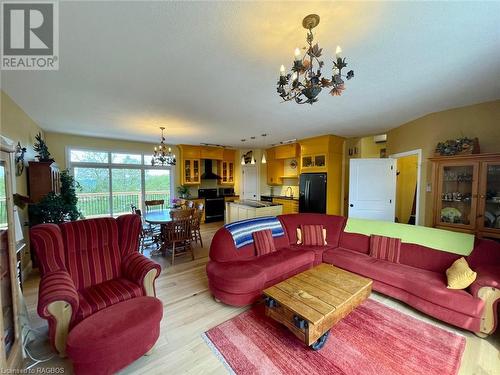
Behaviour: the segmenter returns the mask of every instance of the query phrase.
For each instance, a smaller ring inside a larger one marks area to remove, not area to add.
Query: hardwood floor
[[[157,295],[164,305],[164,315],[161,325],[161,334],[152,355],[144,356],[123,370],[120,374],[226,374],[227,370],[202,339],[202,333],[247,309],[227,306],[221,303],[216,303],[208,291],[207,278],[204,270],[212,237],[222,223],[202,224],[202,232],[204,247],[194,246],[195,260],[190,262],[190,256],[176,258],[176,266],[171,267],[168,259],[160,257],[152,257],[162,265],[162,273],[157,281],[156,287]],[[467,331],[460,330],[433,319],[395,300],[377,293],[372,293],[372,298],[398,310],[467,337],[467,342],[459,374],[500,375],[500,329],[494,335],[486,339],[482,339]],[[24,294],[32,326],[40,329],[43,338],[31,344],[32,350],[41,357],[51,353],[46,337],[47,329],[46,322],[38,317],[36,310],[39,276],[34,272],[24,285]],[[72,368],[69,360],[56,357],[38,366],[40,368],[63,367],[67,373],[72,373]],[[29,361],[25,365],[29,365],[33,362]]]

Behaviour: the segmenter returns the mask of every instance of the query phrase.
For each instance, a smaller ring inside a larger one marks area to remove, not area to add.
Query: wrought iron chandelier
[[[165,127],[160,127],[161,131],[161,139],[160,143],[158,147],[154,146],[153,156],[151,162],[152,165],[169,165],[171,166],[176,165],[176,156],[172,152],[171,147],[168,147],[165,143],[164,131]]]
[[[280,77],[277,83],[277,92],[284,101],[289,101],[294,100],[299,104],[303,104],[307,103],[312,104],[318,100],[317,95],[321,92],[323,88],[331,88],[329,93],[333,96],[340,96],[345,88],[343,78],[349,80],[355,76],[353,70],[348,71],[346,75],[342,75],[342,70],[347,66],[346,59],[341,56],[342,50],[338,45],[336,49],[336,57],[333,63],[332,75],[331,79],[323,78],[320,70],[324,66],[324,62],[319,59],[322,54],[322,48],[319,48],[318,43],[313,45],[313,36],[312,29],[318,25],[320,20],[319,16],[315,14],[310,14],[303,19],[302,26],[308,31],[306,39],[309,47],[304,47],[305,53],[301,58],[301,52],[299,48],[295,48],[295,59],[290,73],[286,74],[284,65],[281,65],[280,72]]]

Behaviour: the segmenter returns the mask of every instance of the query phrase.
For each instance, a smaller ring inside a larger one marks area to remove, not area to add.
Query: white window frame
[[[112,199],[113,195],[112,182],[112,169],[137,169],[141,171],[141,193],[143,198],[146,196],[145,179],[145,171],[153,169],[160,170],[170,170],[170,196],[172,200],[175,196],[175,166],[155,166],[145,163],[146,159],[149,155],[142,151],[115,149],[71,146],[66,146],[65,149],[67,167],[72,175],[74,176],[74,168],[99,168],[108,169],[109,173],[109,196],[110,216],[114,217],[113,208],[113,203]],[[71,150],[108,153],[108,163],[90,162],[73,162],[71,159]],[[141,164],[132,164],[112,163],[112,153],[131,154],[141,154]],[[144,213],[145,206],[140,208]],[[169,202],[165,202],[167,206],[171,203]],[[144,199],[142,198],[143,206],[144,204]]]

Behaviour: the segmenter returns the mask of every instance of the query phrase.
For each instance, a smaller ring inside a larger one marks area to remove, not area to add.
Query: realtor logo
[[[27,2],[15,1],[6,1],[1,4],[2,33],[1,42],[1,69],[6,70],[59,70],[58,51],[59,38],[58,31],[58,4],[54,1]]]

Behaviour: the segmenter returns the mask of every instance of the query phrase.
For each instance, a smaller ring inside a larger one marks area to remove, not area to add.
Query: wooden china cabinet
[[[13,182],[13,157],[14,147],[8,142],[0,136],[0,211],[0,307],[2,312],[2,316],[0,320],[1,341],[0,346],[0,367],[2,370],[6,369],[18,369],[21,362],[21,342],[18,305],[19,307],[19,296],[20,290],[17,277],[16,266],[17,261],[14,228]]]
[[[500,238],[500,153],[490,154],[479,154],[429,158],[433,165],[434,207],[433,214],[435,227],[445,229],[471,233],[475,234],[479,237],[487,237]]]

